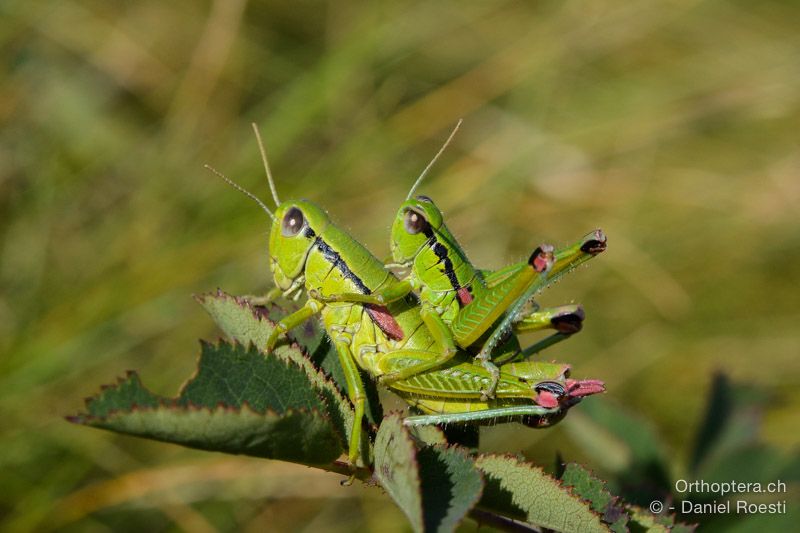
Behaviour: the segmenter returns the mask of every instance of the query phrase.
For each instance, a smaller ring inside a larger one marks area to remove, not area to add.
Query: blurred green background
[[[288,464],[200,452],[71,425],[61,417],[82,410],[82,399],[134,367],[158,393],[173,394],[192,371],[200,339],[220,335],[190,295],[220,287],[235,294],[262,293],[271,285],[265,257],[268,220],[255,205],[201,168],[207,162],[263,197],[270,197],[249,123],[259,123],[282,198],[304,197],[319,203],[379,257],[388,255],[388,230],[396,208],[459,117],[466,119],[460,132],[420,192],[435,198],[474,263],[495,268],[523,258],[541,241],[565,244],[600,226],[609,234],[609,251],[543,294],[541,303],[583,302],[588,315],[583,333],[548,351],[547,357],[572,362],[575,376],[605,379],[609,392],[596,405],[620,406],[658,438],[670,478],[686,477],[715,370],[758,391],[761,407],[748,425],[757,440],[782,458],[797,457],[800,440],[800,295],[797,265],[800,261],[800,6],[795,2],[647,1],[432,2],[374,3],[293,1],[135,2],[6,0],[0,4],[0,206],[0,408],[1,455],[0,530],[118,530],[406,530],[402,515],[378,489],[339,487],[339,477]],[[484,429],[485,449],[519,452],[548,467],[559,449],[564,459],[582,461],[613,482],[631,466],[610,435],[596,437],[581,405],[560,425],[544,432],[508,427]]]

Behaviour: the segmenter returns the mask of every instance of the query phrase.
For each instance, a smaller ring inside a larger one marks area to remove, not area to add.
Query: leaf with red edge
[[[279,459],[306,464],[325,464],[334,461],[343,451],[345,441],[340,406],[332,405],[320,390],[310,386],[310,378],[302,367],[292,362],[264,356],[255,349],[222,343],[216,346],[204,343],[196,375],[184,385],[179,396],[172,399],[157,396],[145,388],[136,374],[132,373],[87,401],[87,412],[69,419],[73,422],[201,449]]]
[[[573,492],[591,505],[592,509],[601,515],[603,521],[607,523],[612,531],[619,532],[627,531],[628,517],[623,506],[619,504],[619,499],[608,491],[605,482],[593,476],[591,472],[582,466],[571,462],[566,467],[561,478],[562,485],[571,488]]]
[[[490,455],[482,454],[476,458],[476,465],[484,474],[486,485],[480,507],[484,508],[543,527],[560,531],[591,532],[607,532],[608,528],[589,504],[583,501],[540,468],[510,456]]]
[[[390,496],[405,513],[415,531],[453,531],[479,499],[483,488],[483,478],[464,448],[439,444],[417,448],[410,432],[402,423],[400,416],[395,413],[386,417],[380,427],[375,441],[375,477]]]
[[[253,344],[258,347],[264,347],[277,321],[299,308],[296,302],[284,300],[264,306],[253,306],[245,299],[232,296],[218,290],[217,292],[196,296],[196,300],[201,304],[220,328],[230,339],[245,345]],[[347,387],[345,377],[335,349],[328,339],[318,320],[312,319],[286,333],[290,343],[279,343],[270,354],[277,357],[290,360],[308,369],[310,374],[319,374],[326,383],[317,385],[327,389],[331,383],[335,385],[339,397],[346,396]],[[383,416],[375,384],[370,380],[365,378],[364,383],[367,392],[366,415],[369,422],[377,425]]]

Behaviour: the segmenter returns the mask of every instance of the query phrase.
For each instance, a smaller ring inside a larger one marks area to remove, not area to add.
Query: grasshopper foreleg
[[[420,311],[420,315],[422,320],[434,339],[437,346],[441,347],[441,352],[435,354],[433,358],[405,368],[391,372],[381,377],[382,383],[388,383],[399,380],[406,379],[422,372],[440,367],[452,358],[459,351],[454,341],[450,330],[439,314],[431,310],[428,305],[423,304]]]
[[[250,304],[256,306],[263,306],[270,303],[282,295],[283,291],[277,287],[273,287],[266,294],[262,296],[248,295],[241,297],[245,300]]]
[[[278,337],[283,334],[306,321],[321,311],[322,306],[319,302],[309,299],[304,306],[293,313],[285,317],[277,323],[270,334],[265,347],[267,351],[272,350],[277,342]]]

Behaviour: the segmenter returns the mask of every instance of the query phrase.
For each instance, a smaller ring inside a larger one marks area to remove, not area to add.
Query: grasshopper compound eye
[[[302,211],[296,207],[292,207],[286,213],[282,221],[282,230],[281,232],[284,237],[292,237],[298,234],[304,225],[304,217]]]
[[[409,234],[414,235],[425,231],[429,228],[429,224],[425,217],[418,213],[412,210],[407,210],[405,216],[404,223],[405,229]]]

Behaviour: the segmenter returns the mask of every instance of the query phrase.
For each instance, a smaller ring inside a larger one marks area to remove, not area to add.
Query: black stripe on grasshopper
[[[342,258],[340,254],[334,250],[320,237],[316,237],[314,244],[317,248],[330,263],[335,268],[346,278],[353,282],[361,293],[368,295],[373,293],[364,283],[350,268]],[[366,312],[377,326],[390,338],[394,340],[402,340],[404,336],[402,329],[385,306],[370,304],[365,304],[364,307]],[[313,236],[314,232],[308,227],[308,232]]]
[[[427,238],[425,245],[429,247],[442,265],[443,269],[441,272],[446,276],[450,284],[457,295],[457,299],[462,306],[466,305],[473,300],[470,287],[463,287],[458,279],[452,259],[449,256],[448,248],[438,241],[436,234],[425,216],[421,213],[409,207],[405,214],[405,227],[409,234],[421,233]],[[433,200],[426,196],[420,195],[415,199],[433,204]]]
[[[320,237],[316,237],[314,244],[317,248],[331,264],[335,268],[346,278],[353,282],[362,294],[371,294],[371,291],[355,273],[351,270],[347,264],[342,258],[340,254],[334,250]],[[313,237],[313,230],[309,230]]]
[[[347,279],[352,282],[360,293],[368,295],[373,293],[358,275],[353,272],[341,255],[319,236],[310,227],[306,226],[304,232],[304,236],[309,239],[314,238],[313,246],[321,252],[327,261]],[[402,340],[404,336],[402,330],[386,307],[377,305],[365,304],[364,307],[366,312],[381,331],[393,340]]]
[[[435,236],[431,230],[430,232],[430,246],[435,255],[439,258],[443,266],[443,272],[447,277],[454,291],[458,292],[460,304],[465,305],[471,301],[471,296],[468,302],[461,298],[461,290],[462,288],[455,273],[452,260],[449,258],[447,248],[436,240]]]

